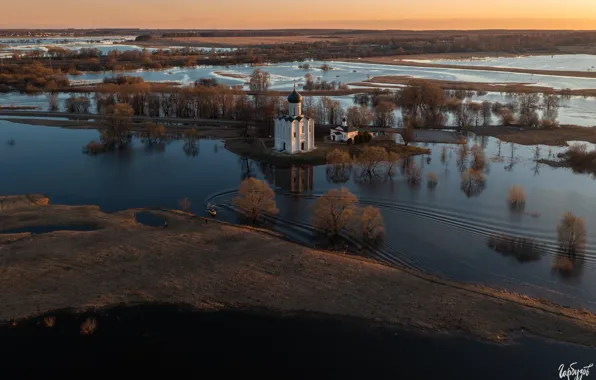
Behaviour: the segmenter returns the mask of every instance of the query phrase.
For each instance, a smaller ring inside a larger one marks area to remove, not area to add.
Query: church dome
[[[291,94],[287,97],[289,103],[301,103],[302,101],[302,96],[294,89]]]

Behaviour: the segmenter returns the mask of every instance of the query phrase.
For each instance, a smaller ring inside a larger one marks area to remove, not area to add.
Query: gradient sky
[[[32,0],[1,0],[0,13],[0,28],[62,28],[66,27],[83,28],[112,27],[222,29],[263,28],[353,28],[386,29],[481,29],[502,28],[525,29],[596,29],[596,0],[367,0],[301,0],[293,1],[271,0]]]

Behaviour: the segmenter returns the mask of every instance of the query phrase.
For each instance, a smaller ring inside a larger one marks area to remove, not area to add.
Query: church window
[[[296,132],[294,132],[293,135],[293,137],[296,137]]]

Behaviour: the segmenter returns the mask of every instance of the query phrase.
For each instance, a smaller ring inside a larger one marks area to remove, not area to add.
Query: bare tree
[[[372,112],[366,107],[353,106],[349,108],[347,114],[347,120],[348,124],[353,126],[357,128],[365,127],[369,127],[372,120]]]
[[[251,219],[254,224],[263,214],[276,215],[279,211],[276,206],[275,193],[267,183],[268,182],[251,177],[243,181],[239,188],[239,196],[234,198],[233,202],[245,215]]]
[[[49,110],[55,112],[55,111],[59,111],[59,97],[57,93],[51,93],[49,96]]]
[[[415,135],[413,127],[411,123],[407,122],[406,124],[405,122],[404,128],[401,134],[405,146],[408,146],[409,143],[415,141]]]
[[[122,148],[127,144],[131,136],[128,127],[134,112],[131,106],[123,103],[119,103],[112,106],[109,106],[106,115],[107,127],[102,134],[102,140],[107,147],[111,148],[118,147]]]
[[[360,175],[370,177],[377,177],[381,176],[382,164],[388,161],[388,155],[386,149],[381,147],[368,146],[363,149],[363,151],[356,157],[355,161],[358,166]]]
[[[483,124],[483,126],[488,126],[490,125],[492,116],[492,112],[491,103],[487,101],[483,101],[481,105],[482,109],[481,108],[481,113]]]
[[[382,127],[393,127],[395,123],[394,110],[393,104],[389,102],[383,102],[378,103],[374,110],[374,122],[375,126]]]
[[[473,196],[478,195],[483,191],[485,187],[486,177],[482,173],[482,172],[471,169],[468,169],[462,173],[461,184],[461,188],[464,193],[469,197]]]
[[[562,219],[558,226],[558,239],[561,247],[566,253],[575,254],[584,250],[586,243],[587,234],[584,219],[576,216],[570,212],[564,214]]]
[[[379,209],[371,206],[366,206],[357,216],[358,219],[355,224],[357,231],[361,231],[362,235],[365,240],[373,240],[377,239],[381,237],[385,234],[385,230],[384,221]]]
[[[556,110],[559,108],[560,104],[560,100],[558,96],[554,94],[549,94],[545,93],[544,95],[543,93],[543,108],[547,111]]]
[[[65,100],[65,108],[67,112],[74,113],[88,113],[91,104],[89,99],[83,96],[79,97],[75,97],[74,95]]]
[[[249,83],[249,87],[251,91],[258,91],[260,92],[268,90],[270,83],[270,77],[269,73],[260,69],[255,69],[250,78]]]
[[[352,160],[349,153],[338,149],[334,149],[334,150],[327,154],[327,159],[326,176],[328,181],[334,183],[344,183],[348,181],[350,177],[352,170]]]
[[[348,228],[358,210],[357,205],[358,201],[357,197],[346,188],[342,186],[341,190],[333,189],[318,198],[314,206],[313,220],[312,221],[314,226],[330,235],[335,236],[339,235],[344,229]]]

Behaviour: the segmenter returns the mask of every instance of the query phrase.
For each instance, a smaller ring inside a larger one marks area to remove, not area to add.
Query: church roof
[[[294,83],[294,89],[291,94],[287,97],[289,103],[294,103],[292,104],[301,103],[302,101],[302,97],[296,90],[296,83]]]

